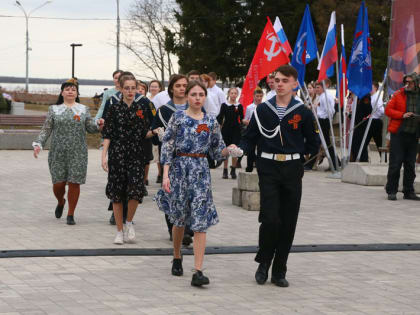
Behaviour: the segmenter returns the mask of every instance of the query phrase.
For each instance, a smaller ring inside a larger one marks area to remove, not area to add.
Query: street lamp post
[[[25,87],[25,91],[28,92],[29,88],[29,50],[31,50],[29,46],[29,38],[28,25],[29,19],[32,13],[37,10],[46,5],[52,2],[52,0],[49,0],[45,2],[41,5],[32,10],[31,10],[28,14],[20,2],[16,0],[15,5],[20,8],[23,12],[25,16],[26,22],[26,74]]]
[[[70,46],[72,47],[72,78],[76,77],[74,75],[74,74],[75,56],[74,58],[75,54],[75,47],[79,47],[83,45],[81,44],[76,44],[72,43]]]
[[[119,63],[120,47],[120,24],[119,7],[119,0],[115,0],[117,1],[117,35],[116,33],[117,49],[116,64],[116,68],[118,71],[119,67]]]

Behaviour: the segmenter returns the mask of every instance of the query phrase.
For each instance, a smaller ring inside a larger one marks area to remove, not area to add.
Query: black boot
[[[261,285],[266,283],[264,282],[266,282],[268,278],[268,274],[270,266],[270,263],[260,263],[256,272],[255,275],[256,282]]]
[[[74,216],[72,215],[68,215],[67,218],[67,225],[74,225],[76,224],[74,220]]]
[[[232,179],[236,179],[237,178],[236,173],[236,168],[232,166],[231,165],[231,170],[230,174]]]
[[[203,275],[202,271],[198,270],[193,274],[191,284],[193,286],[197,286],[208,285],[209,283],[209,278]]]
[[[227,168],[224,168],[223,170],[223,174],[222,178],[224,179],[228,179],[228,172]]]
[[[182,257],[180,258],[174,258],[172,262],[172,267],[171,271],[172,275],[177,276],[181,276],[183,275],[182,258]]]
[[[55,217],[58,218],[56,219],[61,218],[65,204],[66,200],[64,198],[64,202],[63,205],[57,205],[55,211]]]

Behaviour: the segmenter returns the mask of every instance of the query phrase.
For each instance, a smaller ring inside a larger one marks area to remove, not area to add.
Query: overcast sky
[[[108,18],[112,20],[98,21],[87,21],[53,20],[30,18],[29,23],[30,52],[29,57],[29,76],[45,78],[65,78],[71,76],[71,43],[82,43],[84,47],[75,47],[75,77],[86,79],[111,79],[112,73],[116,67],[116,49],[113,45],[116,41],[116,21],[117,9],[116,0],[54,0],[33,13],[31,17],[80,18]],[[25,19],[21,17],[2,17],[2,15],[23,16],[23,12],[15,5],[15,0],[0,0],[0,76],[10,76],[25,77]],[[141,80],[141,74],[144,70],[136,63],[136,59],[121,47],[120,54],[120,69],[134,71]],[[27,12],[43,4],[46,0],[19,0]],[[120,19],[126,18],[128,10],[134,0],[120,0]],[[122,24],[126,23],[122,20]]]

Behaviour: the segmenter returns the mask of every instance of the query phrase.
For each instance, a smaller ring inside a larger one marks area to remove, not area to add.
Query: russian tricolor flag
[[[336,16],[335,11],[332,11],[331,17],[326,38],[321,57],[319,61],[318,68],[319,71],[318,82],[320,82],[333,75],[334,73],[334,63],[338,60],[338,56],[336,34]]]
[[[287,38],[287,37],[280,21],[279,17],[276,17],[274,25],[274,29],[278,36],[280,40],[281,44],[285,51],[287,56],[289,56],[292,52],[292,50]]]
[[[339,83],[340,91],[340,101],[341,107],[343,107],[344,101],[345,96],[346,98],[348,87],[346,73],[347,73],[346,58],[344,42],[344,34],[343,25],[341,25],[342,29],[341,44],[341,60],[339,70],[339,77],[340,85]]]

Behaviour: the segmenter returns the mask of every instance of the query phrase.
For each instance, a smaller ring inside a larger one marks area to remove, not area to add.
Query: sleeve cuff
[[[43,150],[43,149],[42,145],[38,142],[32,142],[32,147],[35,148],[36,146],[40,147],[41,150]]]

